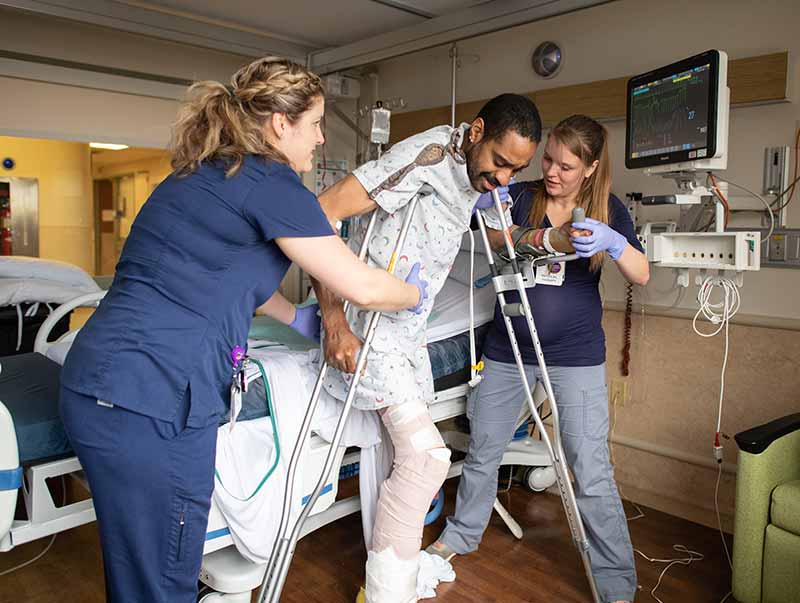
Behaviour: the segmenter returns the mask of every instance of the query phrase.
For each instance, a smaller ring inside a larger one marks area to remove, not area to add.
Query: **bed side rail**
[[[49,342],[48,338],[54,326],[59,320],[77,307],[96,307],[101,299],[106,295],[107,291],[101,291],[80,296],[62,304],[52,312],[42,324],[37,333],[34,343],[34,352],[46,355],[47,350],[54,342]]]

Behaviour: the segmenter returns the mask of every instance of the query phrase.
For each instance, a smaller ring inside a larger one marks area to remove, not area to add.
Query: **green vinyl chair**
[[[800,603],[800,413],[795,413],[740,433],[735,436],[739,451],[737,474],[733,557],[733,596],[739,603]]]

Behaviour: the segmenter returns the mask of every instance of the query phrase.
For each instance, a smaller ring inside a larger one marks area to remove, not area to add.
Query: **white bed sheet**
[[[470,305],[469,296],[470,258],[469,247],[459,252],[446,282],[436,298],[427,326],[428,343],[439,341],[467,331],[470,325]],[[474,289],[474,314],[475,328],[492,321],[496,296],[490,283],[483,287]],[[476,252],[475,257],[474,281],[490,273],[485,255]],[[476,240],[476,250],[481,241]]]

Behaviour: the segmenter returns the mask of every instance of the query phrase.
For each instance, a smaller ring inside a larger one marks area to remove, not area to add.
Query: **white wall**
[[[3,92],[0,102],[0,134],[77,141],[103,140],[149,147],[164,147],[169,141],[170,127],[175,118],[179,104],[177,100],[153,97],[154,82],[144,85],[142,94],[128,94],[110,91],[117,85],[115,76],[106,76],[109,81],[108,89],[89,89],[84,82],[91,80],[93,86],[105,76],[95,74],[89,76],[73,70],[41,67],[30,63],[30,76],[21,75],[15,68],[13,78],[8,67],[5,71],[0,61],[0,82]],[[111,68],[190,80],[215,79],[227,82],[236,69],[249,60],[245,57],[113,30],[6,9],[0,9],[0,21],[3,25],[0,50],[65,60]],[[41,78],[48,70],[59,71],[59,85]],[[165,97],[174,94],[174,86],[165,85]]]
[[[800,13],[797,0],[705,0],[620,0],[608,4],[458,43],[463,62],[458,74],[458,102],[486,99],[502,92],[524,92],[634,75],[711,48],[726,50],[732,60],[789,50],[789,96],[798,99],[798,57],[800,53]],[[716,468],[711,461],[724,338],[703,339],[692,333],[690,320],[654,317],[653,306],[673,304],[672,271],[656,269],[647,290],[637,292],[635,298],[648,301],[647,317],[637,311],[633,318],[633,344],[629,382],[630,399],[618,411],[615,435],[628,443],[615,445],[617,478],[627,497],[658,509],[715,526],[714,498]],[[796,369],[797,331],[736,325],[732,327],[722,428],[728,435],[792,412],[797,412],[800,377]],[[760,191],[764,146],[792,145],[800,110],[796,102],[733,109],[731,117],[728,179]],[[446,46],[383,62],[379,66],[381,98],[404,96],[410,111],[450,104],[450,63]],[[800,271],[768,269],[745,275],[741,314],[784,318],[796,329],[800,315]],[[608,122],[615,192],[621,197],[632,190],[650,194],[671,190],[672,182],[624,169],[624,121]],[[531,52],[540,42],[551,39],[562,44],[566,62],[560,74],[551,80],[538,79],[529,67]],[[623,313],[607,310],[603,321],[607,337],[607,369],[609,378],[618,377],[623,334]],[[736,480],[726,472],[720,485],[719,502],[723,525],[730,530]],[[624,288],[615,268],[604,270],[605,301],[622,302]],[[788,212],[788,226],[800,227],[800,200],[795,200]],[[680,304],[688,311],[696,306],[694,285]],[[736,445],[728,441],[724,454],[726,463],[736,463]],[[758,207],[753,202],[733,195],[733,207]],[[650,208],[644,219],[654,219],[661,208]],[[536,178],[539,170],[532,167],[523,177]],[[657,446],[659,454],[642,451],[642,447]]]
[[[502,92],[524,92],[633,75],[714,47],[724,50],[733,59],[789,50],[789,96],[797,100],[800,14],[796,0],[772,0],[755,3],[750,0],[670,0],[623,0],[458,43],[463,60],[458,73],[458,102],[487,98]],[[769,106],[735,108],[731,113],[729,167],[724,176],[760,192],[764,146],[793,145],[793,136],[800,114],[796,102]],[[383,62],[379,67],[381,96],[403,96],[412,110],[450,104],[450,63],[446,46]],[[758,274],[746,274],[741,313],[800,319],[800,271],[765,269]],[[673,191],[671,182],[624,169],[624,121],[608,123],[611,140],[614,190],[622,199],[627,191],[653,193]],[[552,80],[540,80],[530,68],[530,55],[539,42],[550,39],[561,43],[565,57],[562,71]],[[675,295],[659,295],[656,291],[670,288],[672,271],[656,270],[648,290],[649,303],[670,306]],[[615,270],[606,270],[605,299],[622,301],[624,290]],[[788,226],[800,227],[800,200],[788,207]],[[732,196],[733,207],[757,207],[759,202],[740,197],[738,193]],[[664,211],[656,208],[645,210],[644,219],[656,219]],[[538,177],[538,162],[522,177]],[[693,295],[687,295],[681,307],[693,307]],[[780,291],[783,295],[764,295],[768,291]]]

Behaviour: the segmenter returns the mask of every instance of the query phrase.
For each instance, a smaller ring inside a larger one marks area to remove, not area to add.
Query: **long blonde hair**
[[[598,164],[591,176],[583,179],[576,202],[578,207],[585,209],[586,216],[608,224],[609,216],[609,201],[611,185],[611,175],[606,128],[586,115],[573,115],[561,121],[550,131],[549,136],[565,147],[587,167],[597,160]],[[536,228],[540,225],[546,213],[547,205],[547,195],[545,186],[540,186],[536,191],[530,212],[529,223]],[[590,269],[595,272],[601,268],[605,256],[605,252],[596,254],[590,258]]]
[[[171,167],[180,175],[187,175],[197,169],[202,162],[208,160],[220,160],[226,165],[226,176],[232,176],[239,170],[247,153],[286,163],[288,158],[266,140],[263,131],[264,125],[273,113],[283,113],[292,124],[324,93],[320,78],[299,64],[277,57],[266,57],[257,60],[242,68],[232,76],[230,88],[217,81],[203,81],[193,84],[188,90],[187,99],[181,108],[173,131]]]

